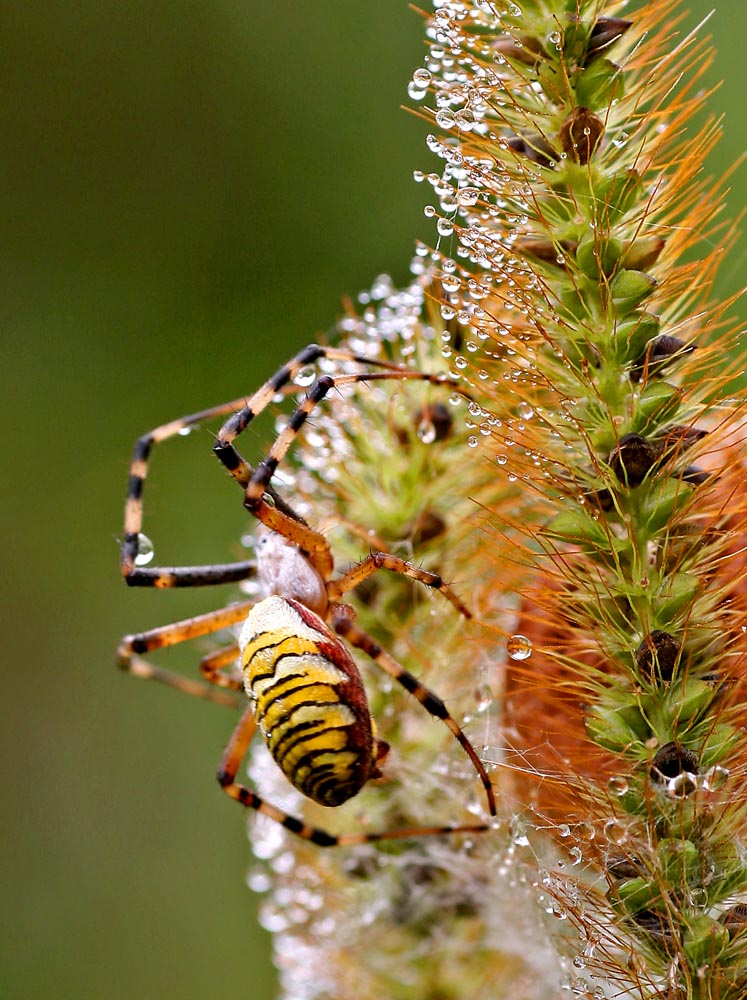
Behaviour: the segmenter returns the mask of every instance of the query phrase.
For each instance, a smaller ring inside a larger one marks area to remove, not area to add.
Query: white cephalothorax
[[[278,596],[296,600],[321,616],[325,614],[328,602],[326,586],[320,575],[301,550],[279,534],[261,524],[255,530],[255,548],[257,563],[257,576],[264,596]]]

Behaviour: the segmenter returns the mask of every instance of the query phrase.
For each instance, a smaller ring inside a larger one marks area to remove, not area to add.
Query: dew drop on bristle
[[[139,533],[138,538],[137,553],[134,560],[135,565],[139,567],[145,566],[152,562],[154,555],[154,547],[152,541],[143,533]]]
[[[620,846],[627,841],[628,835],[627,830],[624,825],[614,819],[610,819],[604,825],[603,831],[606,839],[609,843]]]
[[[525,636],[520,634],[514,634],[506,641],[506,649],[508,654],[511,659],[519,661],[526,660],[532,655],[533,647],[531,640]]]
[[[418,438],[425,444],[432,444],[436,439],[437,433],[436,428],[433,422],[429,420],[423,420],[418,425],[416,431]]]
[[[702,776],[702,786],[708,790],[717,790],[725,784],[730,774],[729,769],[719,765],[715,765],[707,770]]]
[[[268,892],[272,887],[272,880],[269,874],[264,867],[258,866],[251,869],[247,874],[247,885],[250,890],[256,893],[261,893]]]
[[[462,207],[472,207],[477,203],[480,194],[479,189],[472,187],[466,187],[458,190],[456,195],[458,204]]]
[[[455,116],[450,110],[444,109],[437,112],[435,116],[435,120],[439,127],[447,129],[453,127],[455,123]]]
[[[619,797],[624,796],[627,792],[629,787],[627,779],[622,776],[614,776],[609,779],[608,786],[611,793]]]
[[[528,420],[532,418],[534,414],[534,411],[531,405],[525,401],[520,401],[517,408],[520,417],[524,420]]]
[[[666,781],[666,793],[669,798],[685,798],[697,790],[698,784],[696,776],[689,772],[685,771]]]

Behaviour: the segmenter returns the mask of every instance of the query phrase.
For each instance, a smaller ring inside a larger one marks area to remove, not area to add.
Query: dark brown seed
[[[634,364],[631,368],[631,379],[635,381],[658,374],[674,361],[690,353],[695,349],[695,345],[687,343],[679,338],[666,334],[661,334],[647,344],[643,355]]]
[[[747,903],[740,903],[734,905],[722,915],[721,921],[728,930],[731,936],[747,930]]]
[[[558,154],[544,137],[539,135],[523,136],[516,135],[508,138],[507,143],[509,148],[522,155],[541,166],[550,167],[559,159]]]
[[[632,20],[610,17],[606,17],[598,19],[591,31],[585,59],[586,66],[597,57],[606,49],[610,47],[626,33],[633,24]]]
[[[674,778],[683,773],[697,774],[699,761],[697,755],[691,750],[686,748],[675,742],[669,742],[661,747],[654,756],[650,770],[650,775],[653,780],[660,782],[664,780]]]
[[[625,435],[621,438],[617,447],[613,449],[608,458],[608,463],[621,483],[630,487],[639,486],[659,458],[659,450],[656,445],[648,441],[642,436],[630,433]]]
[[[660,630],[653,630],[643,641],[636,651],[635,658],[639,669],[649,680],[654,681],[658,679],[665,681],[670,681],[681,649],[681,644],[675,637],[668,633]]]
[[[576,107],[562,125],[559,135],[560,143],[563,150],[570,158],[582,165],[588,164],[604,133],[604,123],[586,107]]]

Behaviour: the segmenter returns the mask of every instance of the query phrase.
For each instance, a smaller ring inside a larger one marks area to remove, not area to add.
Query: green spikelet
[[[341,338],[356,351],[432,371],[451,370],[466,397],[431,385],[359,386],[329,404],[298,452],[292,488],[310,521],[327,532],[340,565],[381,546],[442,574],[474,610],[480,624],[467,624],[433,598],[381,573],[357,602],[360,623],[445,699],[492,770],[502,804],[497,829],[477,838],[409,841],[324,853],[255,818],[252,839],[274,874],[264,920],[274,932],[285,997],[294,998],[553,998],[562,996],[734,1000],[747,996],[744,701],[745,605],[743,413],[733,394],[733,374],[745,364],[724,316],[731,303],[709,301],[716,265],[733,242],[734,228],[719,223],[722,183],[703,176],[702,164],[720,132],[713,120],[687,132],[706,95],[697,86],[711,54],[695,35],[676,34],[680,20],[668,0],[656,0],[620,17],[624,4],[567,0],[509,2],[441,2],[427,24],[429,54],[410,87],[433,131],[427,143],[443,164],[426,178],[433,187],[438,246],[417,248],[412,286],[399,292],[380,278],[362,308],[341,322]],[[473,773],[418,704],[366,674],[379,729],[395,750],[388,781],[322,823],[334,830],[462,821],[481,808]],[[300,810],[260,753],[252,763],[254,777],[280,805]]]

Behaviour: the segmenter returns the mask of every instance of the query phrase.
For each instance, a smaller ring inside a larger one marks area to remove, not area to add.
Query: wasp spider
[[[441,578],[387,552],[373,552],[341,576],[333,576],[333,560],[328,541],[296,514],[271,485],[272,477],[308,416],[332,388],[357,382],[416,379],[448,384],[449,378],[410,370],[342,350],[310,345],[279,370],[248,399],[238,399],[160,426],[137,440],[130,469],[120,567],[128,585],[166,588],[235,582],[257,574],[265,598],[257,602],[244,601],[198,616],[123,638],[118,651],[119,666],[139,677],[158,680],[191,695],[234,705],[242,688],[250,698],[225,750],[217,778],[233,799],[276,820],[290,831],[321,846],[360,843],[394,838],[486,830],[486,823],[332,835],[285,813],[236,780],[240,764],[258,727],[274,759],[290,782],[305,796],[326,806],[338,806],[356,794],[368,780],[380,776],[380,764],[388,748],[376,735],[361,676],[342,639],[363,652],[447,726],[468,756],[483,785],[491,817],[496,813],[492,783],[475,751],[441,699],[421,683],[355,623],[353,610],[339,600],[382,567],[438,590],[467,619],[471,613]],[[152,446],[210,418],[226,418],[212,449],[242,489],[244,506],[259,522],[256,533],[256,560],[206,566],[152,567],[137,565],[143,517],[142,495]],[[237,451],[234,441],[280,392],[289,391],[300,371],[323,358],[376,366],[381,370],[318,376],[261,462],[254,469]],[[205,683],[165,670],[143,657],[152,651],[230,627],[238,630],[238,641],[202,657],[200,668]]]

